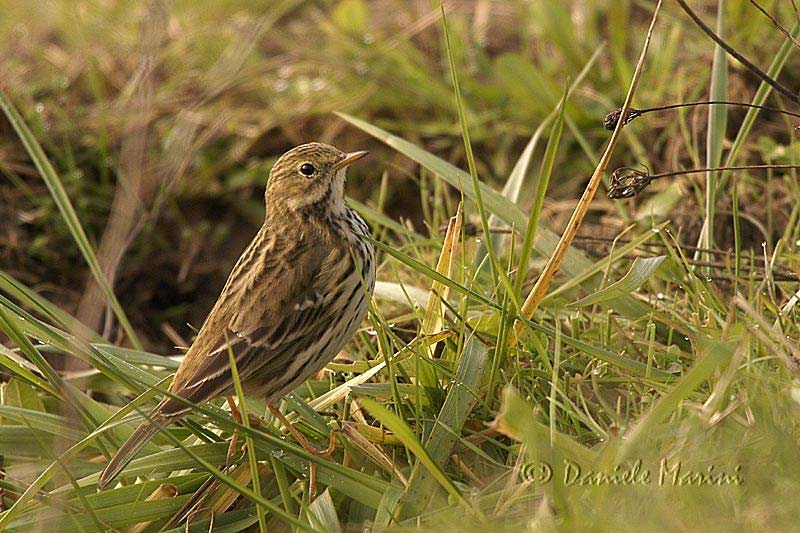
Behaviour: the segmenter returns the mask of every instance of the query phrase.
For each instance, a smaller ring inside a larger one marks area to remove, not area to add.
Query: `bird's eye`
[[[299,169],[300,173],[307,177],[312,175],[316,172],[316,168],[312,164],[308,163],[305,163],[301,165]]]

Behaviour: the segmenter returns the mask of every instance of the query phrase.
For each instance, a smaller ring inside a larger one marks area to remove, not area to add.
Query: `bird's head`
[[[271,170],[266,191],[267,210],[283,210],[298,211],[306,209],[318,209],[324,211],[337,208],[344,203],[344,187],[346,167],[368,153],[364,151],[344,152],[330,145],[315,142],[301,145],[291,149],[279,158]]]

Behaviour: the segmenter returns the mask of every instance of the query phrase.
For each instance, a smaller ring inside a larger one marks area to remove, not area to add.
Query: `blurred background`
[[[434,181],[409,160],[348,125],[332,112],[346,112],[386,129],[465,169],[466,165],[443,43],[437,2],[428,0],[110,1],[0,1],[0,86],[21,110],[59,174],[123,306],[150,350],[165,352],[186,344],[214,301],[233,263],[263,220],[263,192],[268,171],[277,156],[294,145],[317,139],[348,150],[368,149],[372,156],[350,170],[349,195],[426,234],[439,231],[428,181]],[[446,2],[480,179],[500,189],[528,140],[596,51],[601,51],[568,105],[567,122],[544,212],[545,221],[556,230],[563,227],[608,135],[601,127],[602,116],[622,103],[652,8],[651,1],[453,0]],[[114,341],[119,334],[51,197],[10,124],[1,117],[0,134],[0,267]],[[707,98],[713,45],[674,4],[666,3],[634,106],[640,107]],[[700,107],[635,122],[626,131],[615,165],[647,166],[654,172],[703,166],[707,110]],[[683,179],[682,195],[664,196],[671,184],[656,184],[648,194],[661,202],[630,202],[628,221],[600,194],[581,234],[612,237],[637,217],[663,218],[669,214],[685,243],[696,244],[702,175]],[[796,191],[754,180],[741,188],[741,209],[762,227],[743,221],[744,245],[755,247],[778,236],[791,213]],[[726,2],[729,20],[737,20],[726,39],[765,69],[780,45],[780,32],[743,0]],[[743,159],[780,163],[795,161],[798,151],[790,125],[782,116],[763,113]],[[758,80],[733,61],[728,88],[730,100],[750,101]],[[781,21],[795,20],[791,2],[762,2]],[[796,88],[800,63],[795,56],[784,70],[783,82]],[[694,7],[712,24],[716,2],[693,2]],[[527,210],[533,188],[525,188],[520,201]],[[743,116],[743,110],[730,108],[730,124]],[[731,238],[720,225],[719,246]],[[538,151],[529,173],[538,172]]]

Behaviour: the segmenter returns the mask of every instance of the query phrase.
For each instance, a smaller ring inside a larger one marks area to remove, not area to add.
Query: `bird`
[[[233,268],[217,300],[187,351],[169,387],[169,392],[118,450],[102,471],[98,480],[98,491],[107,486],[159,430],[191,412],[189,403],[200,404],[217,397],[227,397],[233,411],[234,384],[229,359],[229,349],[233,353],[244,395],[264,397],[272,410],[297,438],[303,435],[291,427],[275,406],[276,402],[326,366],[353,336],[366,316],[375,282],[375,250],[370,240],[368,224],[346,203],[344,192],[347,166],[368,154],[364,151],[345,152],[328,144],[313,142],[294,147],[277,159],[269,174],[265,191],[266,213],[264,222]]]

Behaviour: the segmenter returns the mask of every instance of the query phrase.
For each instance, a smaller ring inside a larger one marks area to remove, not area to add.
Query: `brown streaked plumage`
[[[346,153],[322,143],[309,143],[294,148],[282,156],[271,169],[266,191],[267,215],[264,223],[233,269],[218,299],[180,365],[169,389],[171,393],[194,403],[202,403],[213,398],[233,394],[233,384],[229,364],[228,347],[233,350],[245,394],[265,397],[271,405],[326,365],[352,336],[366,314],[375,279],[374,249],[365,237],[368,233],[367,225],[344,201],[345,169],[349,164],[363,156],[365,152]],[[102,472],[98,484],[100,490],[115,477],[161,427],[188,413],[190,407],[167,396],[123,445]]]

